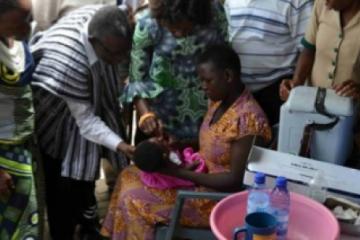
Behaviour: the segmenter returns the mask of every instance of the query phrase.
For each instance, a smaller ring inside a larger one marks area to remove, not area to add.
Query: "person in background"
[[[284,78],[291,78],[294,73],[296,62],[301,49],[301,40],[304,35],[307,23],[311,15],[313,3],[313,0],[291,0],[287,1],[273,0],[225,0],[224,7],[228,18],[230,42],[242,61],[242,80],[247,87],[251,90],[255,98],[268,116],[271,126],[279,122],[280,107],[283,103],[280,98],[278,90],[281,82]]]
[[[207,0],[150,0],[149,5],[149,10],[137,19],[133,41],[133,47],[131,55],[130,82],[125,91],[124,98],[126,102],[134,102],[139,115],[139,128],[147,135],[157,134],[163,126],[166,131],[180,141],[186,141],[190,139],[197,139],[199,127],[207,106],[207,101],[203,92],[201,92],[196,71],[195,56],[203,51],[208,44],[224,43],[226,39],[226,20],[222,7],[217,1]]]
[[[51,236],[55,240],[73,239],[76,224],[81,224],[81,233],[84,239],[98,239],[98,233],[96,227],[98,223],[96,212],[96,200],[94,195],[95,181],[98,177],[100,161],[102,157],[109,159],[113,165],[120,170],[127,165],[128,161],[125,156],[131,157],[134,148],[124,142],[121,121],[120,106],[118,98],[121,94],[127,72],[129,53],[131,46],[132,30],[126,13],[115,6],[96,6],[82,7],[72,12],[60,20],[51,29],[33,36],[31,49],[35,59],[36,67],[33,76],[33,84],[36,114],[36,133],[43,158],[45,171],[48,216]]]
[[[191,181],[196,184],[192,191],[239,191],[242,187],[242,179],[245,169],[248,155],[256,137],[264,142],[268,142],[271,138],[271,130],[266,117],[264,113],[241,81],[240,74],[240,62],[236,53],[226,45],[208,47],[199,58],[197,67],[201,85],[211,102],[201,127],[199,139],[200,156],[204,159],[209,173],[200,173],[181,167],[174,167],[173,164],[168,164],[159,171],[159,173]],[[128,166],[120,175],[111,200],[107,216],[103,224],[102,234],[114,240],[137,239],[155,239],[155,227],[157,223],[167,224],[176,199],[177,189],[159,189],[145,186],[142,182],[140,176],[141,171],[136,166]],[[209,225],[209,215],[215,203],[209,200],[192,200],[185,203],[181,221],[182,225],[194,227],[204,227]]]
[[[35,32],[39,31],[43,31],[47,29],[55,23],[56,21],[69,12],[73,10],[86,5],[99,4],[108,4],[113,5],[117,4],[117,0],[32,0],[33,8],[33,18],[35,22]]]
[[[34,127],[34,114],[30,84],[32,79],[32,73],[34,69],[34,64],[32,56],[27,45],[24,41],[28,36],[30,32],[31,10],[31,2],[28,0],[0,0],[0,239],[40,239],[41,235],[39,225],[38,205],[33,173],[33,159],[31,149],[32,136]]]
[[[291,80],[284,80],[281,86],[280,90],[283,100],[287,98],[290,90],[295,87],[304,84],[307,80],[310,85],[327,88],[332,88],[341,96],[359,98],[360,88],[360,43],[357,39],[360,27],[360,2],[356,0],[348,0],[344,1],[336,0],[323,0],[314,2],[315,4],[311,20],[305,35],[302,41],[304,48],[300,56],[294,76]]]
[[[360,43],[359,39],[360,27],[360,1],[356,0],[317,0],[315,4],[310,22],[305,35],[302,41],[304,48],[298,60],[296,70],[292,79],[285,79],[280,86],[280,94],[283,100],[287,99],[291,89],[297,86],[307,83],[312,86],[334,89],[337,94],[346,97],[350,97],[359,102],[360,100]],[[359,166],[360,146],[360,126],[359,121],[356,123],[354,158]]]
[[[138,9],[148,4],[149,0],[121,0],[123,1],[121,3],[124,5],[131,7],[131,9],[133,10],[134,14],[137,10]],[[150,1],[154,1],[152,0],[150,0]]]

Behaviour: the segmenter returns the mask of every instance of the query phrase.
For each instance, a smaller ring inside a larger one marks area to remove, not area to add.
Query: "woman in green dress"
[[[153,0],[149,2],[150,11],[141,12],[138,17],[133,38],[133,48],[131,54],[130,81],[124,95],[126,102],[134,102],[140,116],[139,127],[146,134],[151,135],[162,129],[179,140],[192,139],[197,139],[200,125],[207,106],[207,101],[201,89],[196,72],[196,56],[204,50],[206,46],[225,43],[227,35],[227,26],[225,14],[221,4],[215,0]]]
[[[0,0],[0,239],[5,240],[11,239],[18,240],[24,239],[29,240],[39,239],[38,217],[38,213],[32,165],[32,156],[29,150],[29,144],[33,129],[33,118],[32,95],[30,85],[33,68],[33,59],[27,46],[22,40],[26,38],[30,31],[31,0]]]

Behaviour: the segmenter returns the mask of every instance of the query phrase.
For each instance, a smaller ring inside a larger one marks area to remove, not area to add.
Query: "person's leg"
[[[50,231],[51,236],[53,240],[73,239],[76,221],[72,216],[73,212],[73,205],[77,198],[77,192],[72,190],[72,181],[68,179],[61,177],[61,160],[55,159],[48,155],[44,155],[44,162],[46,194],[46,199],[48,219]]]
[[[95,195],[95,182],[79,181],[78,184],[81,188],[80,192],[81,192],[81,200],[78,207],[79,209],[79,223],[81,227],[80,234],[82,240],[95,240],[100,239],[100,225],[98,216],[97,211],[97,203]]]

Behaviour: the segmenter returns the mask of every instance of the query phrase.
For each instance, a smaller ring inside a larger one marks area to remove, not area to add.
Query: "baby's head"
[[[168,157],[169,153],[168,149],[162,144],[154,139],[150,139],[142,142],[138,144],[135,150],[133,160],[136,166],[143,171],[148,172],[154,172],[161,168],[165,165],[165,162]]]

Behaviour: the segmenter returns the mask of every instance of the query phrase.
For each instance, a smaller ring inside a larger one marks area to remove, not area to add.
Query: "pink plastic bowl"
[[[295,193],[291,193],[290,219],[287,240],[338,240],[340,235],[340,230],[338,222],[331,212],[326,207],[307,197]],[[232,239],[233,228],[244,225],[244,219],[246,214],[247,200],[247,191],[238,193],[234,194],[224,199],[217,204],[212,211],[210,218],[210,223],[212,231],[219,240],[228,240]]]

